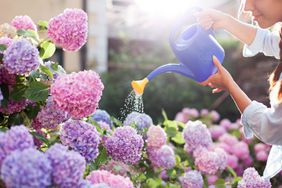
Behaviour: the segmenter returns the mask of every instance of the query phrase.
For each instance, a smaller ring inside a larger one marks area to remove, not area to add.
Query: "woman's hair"
[[[270,92],[274,90],[275,88],[275,95],[277,98],[278,102],[282,102],[282,80],[280,80],[280,75],[282,71],[282,28],[281,26],[280,35],[280,40],[279,44],[280,52],[280,61],[278,65],[277,65],[275,69],[272,73],[269,78],[270,88],[269,87]]]

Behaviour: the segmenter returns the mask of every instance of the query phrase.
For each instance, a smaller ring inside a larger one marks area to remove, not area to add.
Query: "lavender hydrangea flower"
[[[227,155],[225,152],[225,151],[220,148],[216,148],[212,151],[207,150],[209,149],[203,147],[199,147],[194,151],[193,155],[195,158],[195,164],[199,170],[200,171],[206,174],[212,175],[216,173],[216,172],[220,170],[224,170],[226,168],[227,160]]]
[[[105,145],[106,148],[109,155],[115,160],[121,161],[125,163],[129,163],[134,164],[140,160],[141,158],[142,149],[144,144],[144,142],[142,138],[142,136],[137,134],[136,130],[131,127],[127,126],[123,127],[119,127],[117,128],[112,136],[106,140]]]
[[[21,29],[26,30],[30,29],[31,30],[37,31],[37,30],[36,26],[30,17],[26,15],[22,16],[17,16],[11,21],[11,25],[15,27],[17,29]]]
[[[52,169],[50,163],[50,162],[44,154],[32,148],[21,151],[19,150],[12,153],[8,156],[6,158],[3,162],[1,170],[1,178],[5,183],[7,187],[20,188],[20,187],[41,188],[46,188],[51,185],[51,173]]]
[[[51,93],[53,100],[58,106],[61,110],[65,111],[74,118],[79,119],[87,116],[95,112],[95,111],[98,106],[98,102],[100,101],[104,87],[99,76],[96,72],[90,70],[88,71],[82,71],[77,73],[73,73],[58,77],[55,81],[51,86]]]
[[[55,102],[52,99],[52,97],[49,97],[47,100],[46,104],[39,112],[36,117],[38,121],[41,125],[42,127],[40,128],[51,129],[56,129],[60,123],[61,123],[67,120],[68,118],[68,117],[67,113],[59,109]]]
[[[148,147],[159,148],[164,145],[165,145],[167,140],[167,136],[164,130],[159,126],[150,126],[147,132],[147,145]]]
[[[185,173],[184,174],[184,175],[179,178],[180,182],[181,182],[181,186],[184,188],[202,188],[204,183],[203,178],[200,172],[195,170],[191,170],[193,171],[189,171]]]
[[[7,49],[12,43],[14,41],[10,38],[5,36],[3,37],[1,37],[0,40],[0,45],[5,45]]]
[[[259,175],[257,171],[253,168],[248,168],[244,171],[243,178],[243,179],[239,181],[238,186],[238,188],[271,188],[271,184],[269,180],[270,179],[265,179]]]
[[[197,148],[200,146],[207,147],[211,145],[212,141],[211,135],[205,124],[204,124],[200,121],[196,120],[198,121],[189,121],[186,125],[183,131],[183,136],[186,144],[185,145],[185,150],[188,152],[192,152]]]
[[[97,109],[93,115],[92,114],[90,118],[95,121],[98,122],[102,121],[102,122],[106,123],[112,127],[113,123],[111,120],[110,116],[105,110]]]
[[[34,147],[34,143],[32,135],[30,134],[28,130],[25,126],[21,125],[22,126],[14,126],[9,130],[5,133],[0,134],[0,154],[1,152],[0,159],[0,167],[2,163],[6,156],[10,155],[13,152],[17,150],[21,150],[19,151],[25,150],[25,149]]]
[[[148,148],[149,159],[152,163],[153,166],[159,168],[170,169],[174,167],[175,165],[175,155],[173,149],[167,145],[163,145],[162,147],[158,149]]]
[[[78,153],[74,151],[69,151],[66,146],[64,146],[60,144],[55,144],[46,151],[46,154],[51,163],[52,169],[52,175],[53,185],[62,188],[77,187],[79,183],[80,179],[82,179],[86,164],[85,159]]]
[[[63,144],[70,147],[74,150],[78,152],[84,157],[85,157],[86,161],[89,162],[97,157],[99,152],[98,148],[100,141],[100,136],[95,127],[95,126],[85,122],[77,120],[74,120],[70,119],[62,124],[60,137]]]
[[[64,49],[68,51],[76,51],[80,49],[86,42],[88,30],[87,15],[83,10],[79,9],[65,9],[63,13],[53,18],[49,21],[48,28],[48,35],[55,44],[60,46]]]
[[[95,185],[96,184],[104,183],[113,188],[132,188],[134,187],[133,184],[128,177],[125,177],[117,175],[111,174],[110,172],[103,170],[95,170],[97,171],[92,171],[86,178],[86,179]]]
[[[150,116],[144,113],[133,112],[128,115],[123,123],[124,126],[136,126],[136,129],[139,131],[137,132],[144,133],[152,124],[153,126],[153,122]]]
[[[15,41],[6,49],[3,59],[3,64],[5,68],[11,74],[27,74],[34,70],[39,66],[40,62],[39,53],[36,47],[31,44],[28,40],[24,39],[20,39]]]

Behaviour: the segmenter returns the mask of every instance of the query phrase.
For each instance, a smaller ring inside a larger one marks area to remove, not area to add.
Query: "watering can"
[[[214,33],[212,29],[206,31],[200,24],[193,24],[187,27],[177,36],[175,35],[180,28],[178,23],[171,32],[169,38],[169,42],[173,52],[179,62],[178,64],[174,63],[162,65],[154,70],[145,78],[141,80],[133,81],[132,80],[131,84],[136,94],[143,94],[146,84],[155,77],[160,74],[168,72],[176,73],[192,79],[197,82],[202,82],[206,80],[213,74],[217,71],[212,59],[213,56],[216,56],[218,60],[222,63],[225,55],[224,50],[214,37]]]

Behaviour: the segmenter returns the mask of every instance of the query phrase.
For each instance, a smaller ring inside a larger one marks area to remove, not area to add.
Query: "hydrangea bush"
[[[47,21],[41,21],[36,25],[29,16],[16,16],[11,22],[0,25],[0,187],[16,187],[101,188],[165,187],[170,188],[233,187],[246,188],[265,187],[278,186],[281,176],[277,176],[270,181],[261,177],[262,171],[268,156],[270,146],[259,142],[255,139],[244,139],[239,121],[233,122],[227,119],[221,119],[219,114],[214,110],[187,108],[176,114],[175,120],[169,120],[164,111],[163,116],[164,121],[155,124],[148,114],[136,112],[130,112],[123,123],[103,110],[97,108],[102,95],[104,87],[99,75],[93,70],[67,73],[57,63],[47,60],[54,55],[57,45],[68,51],[78,51],[86,42],[88,30],[87,14],[79,9],[68,9]],[[42,39],[38,33],[45,33],[49,37]]]

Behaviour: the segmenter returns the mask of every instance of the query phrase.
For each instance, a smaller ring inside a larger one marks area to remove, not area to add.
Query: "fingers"
[[[211,17],[210,18],[207,14],[203,13],[197,13],[193,14],[197,17],[197,21],[203,28],[207,30],[211,28],[213,26],[214,22]]]
[[[222,67],[221,63],[219,61],[216,56],[211,57],[213,58],[213,61],[219,72],[221,71]]]
[[[218,88],[216,88],[212,90],[212,93],[218,93],[222,91],[222,89]]]

